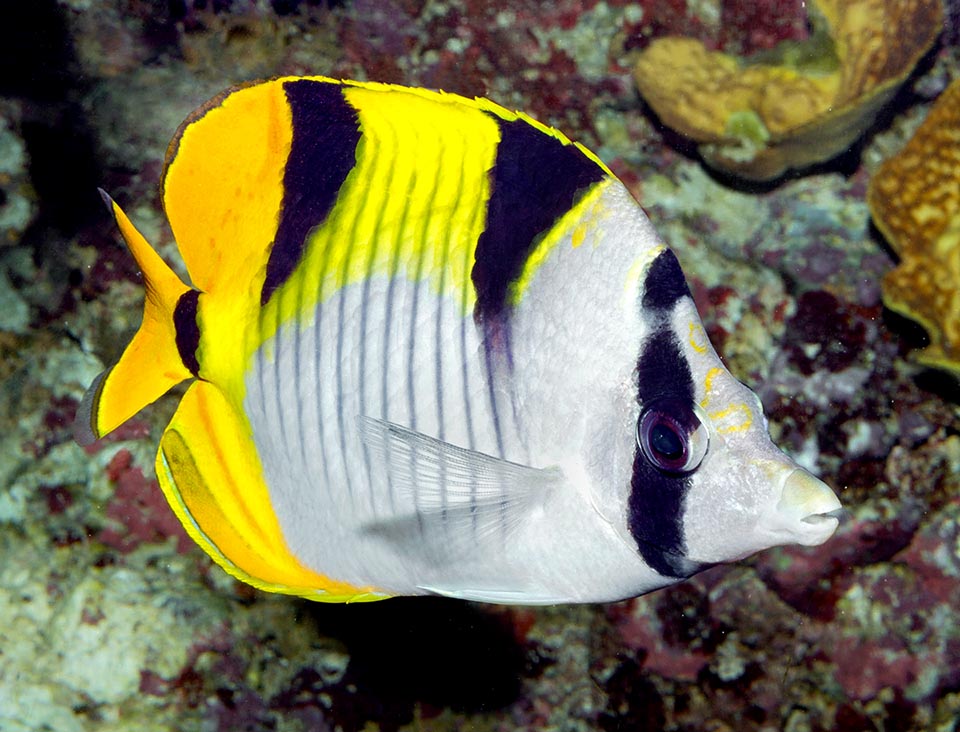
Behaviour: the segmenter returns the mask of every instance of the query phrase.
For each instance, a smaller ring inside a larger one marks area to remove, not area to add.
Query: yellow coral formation
[[[939,98],[918,130],[901,152],[884,162],[869,184],[868,203],[875,223],[903,261],[883,279],[883,298],[888,307],[921,323],[930,335],[931,344],[917,354],[918,362],[960,374],[960,81],[955,81]]]
[[[937,37],[944,19],[940,0],[810,0],[809,4],[814,33],[806,44],[784,43],[772,52],[746,59],[708,50],[698,40],[674,37],[655,40],[639,57],[633,74],[641,94],[665,124],[697,142],[704,159],[715,168],[751,180],[771,180],[792,169],[825,161],[845,150],[870,126],[881,107],[890,99]]]

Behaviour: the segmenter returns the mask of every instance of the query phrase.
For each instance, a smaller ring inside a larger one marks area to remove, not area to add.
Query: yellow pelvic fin
[[[189,289],[168,266],[147,242],[116,203],[105,192],[100,192],[115,219],[122,235],[142,272],[146,296],[141,326],[116,364],[96,378],[80,404],[74,428],[75,437],[82,446],[91,443],[114,429],[180,382],[191,377],[178,352],[173,314],[179,299]]]
[[[314,600],[344,602],[380,599],[386,596],[368,588],[361,588],[323,576],[302,565],[288,548],[272,505],[249,425],[216,385],[199,380],[189,388],[163,436],[157,458],[156,471],[165,496],[189,534],[225,571],[240,580],[266,591],[298,595]]]

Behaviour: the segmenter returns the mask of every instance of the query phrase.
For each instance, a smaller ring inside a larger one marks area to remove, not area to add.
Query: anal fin
[[[156,467],[159,482],[168,501],[190,535],[217,563],[233,576],[266,591],[300,595],[315,600],[342,602],[383,598],[374,589],[356,587],[324,576],[302,565],[288,548],[273,508],[249,427],[218,387],[206,381],[197,381],[188,389],[161,440]]]

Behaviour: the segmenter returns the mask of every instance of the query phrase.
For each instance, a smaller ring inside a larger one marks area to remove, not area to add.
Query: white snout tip
[[[801,468],[793,468],[786,477],[776,511],[778,528],[790,534],[790,542],[808,546],[815,546],[823,543],[833,535],[844,512],[843,508],[837,496],[826,484]]]

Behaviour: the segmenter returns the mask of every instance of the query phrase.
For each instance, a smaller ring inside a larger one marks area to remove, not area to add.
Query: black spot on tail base
[[[361,135],[356,111],[345,101],[340,84],[307,80],[285,82],[284,89],[291,109],[293,130],[291,148],[284,173],[283,184],[284,191],[278,227],[267,264],[265,279],[261,294],[261,304],[265,304],[276,289],[282,285],[295,269],[302,256],[307,236],[311,230],[323,223],[330,212],[348,175],[355,165],[357,148]]]
[[[195,290],[188,290],[179,298],[175,307],[173,316],[176,344],[181,361],[194,376],[198,376],[199,366],[197,351],[199,347],[200,332],[197,320],[197,312],[199,292]]]
[[[472,278],[477,296],[476,316],[482,321],[500,315],[506,307],[510,285],[519,278],[525,262],[539,240],[590,186],[606,177],[605,171],[573,144],[567,144],[521,120],[507,121],[497,118],[501,134],[495,163],[490,173],[492,189],[487,208],[486,227],[478,240]]]

